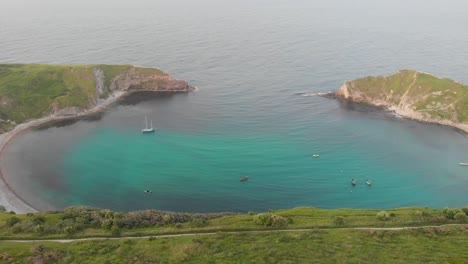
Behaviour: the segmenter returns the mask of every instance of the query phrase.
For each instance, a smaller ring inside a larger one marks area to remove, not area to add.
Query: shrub
[[[190,222],[190,226],[193,227],[204,227],[208,225],[208,221],[204,219],[196,219],[198,218],[194,219]]]
[[[266,226],[270,226],[272,223],[272,219],[271,214],[267,213],[259,213],[261,214],[257,214],[254,218],[254,223],[260,225]]]
[[[457,208],[444,208],[443,211],[444,216],[448,219],[454,220],[456,218],[454,218],[457,213],[464,213],[463,211]]]
[[[166,214],[163,216],[163,220],[164,224],[172,224],[174,221],[174,216],[173,218],[172,214]]]
[[[289,224],[291,220],[282,216],[276,215],[272,215],[268,213],[260,213],[262,214],[257,214],[253,219],[256,224],[265,226],[281,227],[285,227]]]
[[[101,227],[106,228],[104,229],[110,230],[113,224],[113,221],[111,219],[107,219],[103,221],[101,225]]]
[[[36,225],[34,228],[34,232],[37,233],[41,234],[44,233],[44,227],[41,225]]]
[[[255,212],[251,211],[250,212],[249,210],[248,215],[255,215]]]
[[[345,221],[343,216],[335,216],[333,219],[334,224],[338,226],[340,226],[344,225]]]
[[[38,215],[40,216],[34,216],[32,220],[32,221],[35,225],[39,225],[45,223],[45,217]]]
[[[289,223],[288,219],[284,217],[277,215],[272,215],[271,218],[271,225],[274,227],[287,227]]]
[[[118,226],[114,225],[113,225],[111,229],[112,236],[120,236],[121,234],[121,230]]]
[[[22,221],[18,218],[19,217],[14,216],[12,217],[11,217],[6,220],[6,224],[11,227],[20,222]]]
[[[456,213],[454,217],[454,221],[455,220],[459,222],[465,222],[467,217],[465,213],[461,211],[457,213]]]
[[[466,206],[461,209],[465,214],[466,215],[468,216],[468,206]]]
[[[390,218],[390,214],[386,211],[380,211],[380,212],[376,214],[378,215],[376,215],[378,220],[382,221],[386,221]]]
[[[5,206],[1,205],[0,206],[0,213],[6,212],[6,210]]]
[[[9,214],[17,214],[13,211],[10,211]]]
[[[32,213],[27,213],[26,216],[31,217],[35,214]]]
[[[68,235],[71,235],[75,233],[75,230],[73,226],[67,226],[64,228],[64,232]]]
[[[21,232],[23,231],[23,227],[22,229],[21,225],[16,225],[12,227],[12,232],[16,234]]]

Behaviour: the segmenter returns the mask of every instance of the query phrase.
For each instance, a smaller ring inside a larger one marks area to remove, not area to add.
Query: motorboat
[[[366,180],[366,184],[369,186],[373,185],[372,184],[372,181],[368,180]]]
[[[354,187],[357,183],[357,180],[356,179],[352,179],[351,182],[351,183]]]
[[[249,178],[246,176],[242,177],[240,179],[241,183],[243,181],[248,181]]]

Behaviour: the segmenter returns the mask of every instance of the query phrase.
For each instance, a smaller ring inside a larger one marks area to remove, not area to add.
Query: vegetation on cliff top
[[[411,70],[401,70],[395,74],[387,77],[380,76],[376,77],[371,76],[351,81],[346,83],[350,98],[357,101],[382,103],[388,106],[393,106],[402,109],[408,109],[430,119],[443,120],[449,120],[456,123],[464,123],[468,122],[468,87],[452,80],[443,78],[439,78],[430,74]]]
[[[67,243],[48,242],[20,243],[0,242],[0,262],[5,263],[149,263],[334,263],[465,263],[468,258],[466,247],[468,243],[467,227],[445,227],[416,230],[388,231],[360,230],[313,230],[305,232],[291,232],[223,234],[208,236],[159,238],[86,241]]]
[[[350,262],[371,263],[418,263],[439,262],[462,263],[467,260],[468,229],[466,225],[438,227],[398,231],[341,229],[352,227],[381,227],[435,225],[451,223],[465,224],[468,207],[460,209],[401,208],[384,211],[360,209],[323,209],[302,207],[286,210],[277,210],[259,214],[252,212],[245,214],[191,214],[167,212],[153,210],[134,212],[125,214],[85,207],[75,207],[58,212],[17,215],[10,213],[0,213],[0,238],[5,239],[29,239],[140,236],[153,236],[165,234],[176,234],[218,232],[218,235],[163,238],[150,238],[134,240],[125,239],[110,241],[82,241],[64,244],[53,242],[16,243],[0,241],[0,262],[13,263],[82,263],[86,262],[105,263],[170,263],[177,262],[200,263],[216,262],[251,263],[316,263],[346,263]],[[250,233],[244,232],[257,230],[272,231],[279,229],[291,229],[283,232],[261,233]],[[278,218],[283,225],[277,226],[271,222]],[[307,228],[312,230],[298,232],[293,229]],[[226,234],[227,231],[240,233]]]
[[[87,109],[95,105],[98,97],[102,99],[110,94],[112,82],[118,76],[132,70],[136,71],[140,76],[167,75],[158,69],[136,67],[129,65],[55,65],[33,64],[0,64],[0,134],[10,129],[15,125],[31,119],[35,119],[46,115],[52,113],[57,110],[69,107],[78,107],[81,109]],[[96,89],[96,83],[103,80],[102,94]],[[101,76],[95,74],[96,69],[101,71]]]

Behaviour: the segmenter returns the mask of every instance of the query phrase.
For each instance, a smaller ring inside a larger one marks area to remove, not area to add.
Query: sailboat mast
[[[153,128],[152,123],[152,119],[151,122],[151,128]]]
[[[147,120],[147,116],[145,116],[145,128],[148,129]]]

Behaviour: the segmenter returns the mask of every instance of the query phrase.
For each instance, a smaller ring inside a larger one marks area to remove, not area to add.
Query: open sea
[[[76,205],[86,205],[123,211],[154,208],[164,210],[192,212],[251,211],[307,206],[330,208],[384,208],[408,206],[451,207],[468,205],[468,168],[459,166],[458,162],[468,162],[468,136],[452,128],[406,120],[371,107],[344,105],[330,99],[302,96],[302,93],[328,92],[339,88],[345,81],[370,75],[389,75],[400,69],[416,69],[468,83],[468,2],[464,0],[381,0],[316,0],[198,0],[70,1],[48,0],[16,0],[3,3],[0,9],[0,63],[131,64],[160,68],[200,89],[191,94],[135,94],[98,115],[81,120],[61,122],[27,132],[16,138],[8,147],[1,165],[8,181],[21,196],[38,209],[47,210]],[[152,120],[157,130],[155,134],[141,135],[145,116]],[[247,183],[238,181],[241,176],[249,176]],[[359,180],[356,187],[350,185],[351,178]],[[373,180],[372,187],[366,186],[365,179]],[[152,190],[152,195],[144,194],[145,189]]]

